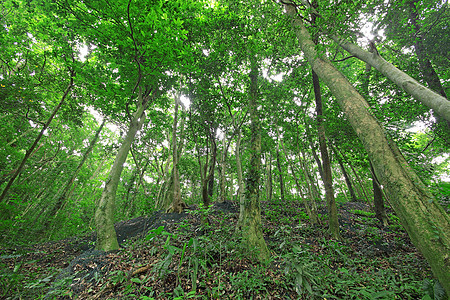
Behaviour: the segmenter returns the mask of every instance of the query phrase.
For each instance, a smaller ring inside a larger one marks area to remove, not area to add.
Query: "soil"
[[[99,293],[98,281],[104,276],[118,269],[124,270],[128,277],[139,275],[135,266],[141,264],[149,265],[153,262],[158,261],[157,256],[150,253],[135,252],[142,257],[133,259],[134,263],[130,265],[117,251],[105,253],[94,249],[95,232],[84,236],[36,245],[21,249],[1,249],[0,256],[0,262],[5,263],[12,269],[19,263],[23,263],[27,271],[31,273],[46,269],[61,270],[58,275],[50,276],[46,284],[48,287],[46,299],[53,299],[58,289],[58,285],[69,277],[72,281],[70,286],[72,297],[78,295],[82,299],[108,299],[108,293],[103,292],[116,287],[103,287],[103,291]],[[237,222],[239,210],[237,203],[225,202],[214,204],[209,215],[202,215],[197,206],[191,206],[187,211],[180,214],[157,211],[150,215],[116,223],[115,227],[119,243],[122,248],[133,247],[133,241],[143,240],[151,231],[163,226],[165,231],[174,233],[178,231],[186,230],[179,223],[189,224],[190,236],[200,236],[206,233],[204,223],[209,223],[211,230],[218,228],[225,222],[231,227]],[[339,219],[342,237],[347,240],[351,240],[351,246],[355,252],[374,257],[385,257],[394,252],[412,253],[418,258],[413,263],[417,264],[417,272],[422,272],[424,277],[431,273],[426,262],[411,243],[406,233],[393,232],[391,228],[378,225],[372,226],[369,231],[364,220],[371,217],[362,218],[355,214],[356,210],[369,211],[370,209],[365,203],[357,202],[347,202],[339,205]],[[282,244],[282,239],[277,237],[279,232],[285,226],[292,231],[292,239],[313,249],[320,252],[321,243],[328,238],[325,234],[313,231],[314,227],[306,220],[298,219],[299,211],[304,210],[300,204],[289,205],[289,209],[282,212],[284,218],[275,220],[271,219],[268,212],[275,211],[273,203],[262,202],[262,210],[265,238],[269,242]],[[252,263],[243,259],[236,264],[226,267],[231,273]],[[166,282],[160,285],[160,289],[168,290],[175,288],[174,284]],[[312,228],[310,234],[303,232],[305,225]],[[279,272],[280,266],[275,263],[272,272]],[[293,290],[285,291],[291,295],[295,300],[296,294]],[[321,214],[326,214],[325,205],[321,205]],[[327,226],[325,221],[324,224],[315,226]]]

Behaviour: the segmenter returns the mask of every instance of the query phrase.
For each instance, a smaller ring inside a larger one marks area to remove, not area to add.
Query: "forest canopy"
[[[264,228],[270,205],[301,207],[310,225],[324,227],[330,240],[345,241],[339,208],[345,203],[366,203],[380,226],[388,226],[389,220],[387,211],[391,210],[446,292],[450,295],[450,201],[450,102],[448,98],[450,91],[450,8],[447,1],[414,0],[394,1],[283,0],[279,1],[175,0],[124,1],[92,0],[2,0],[0,12],[0,245],[6,249],[96,232],[95,249],[101,251],[119,250],[120,244],[113,224],[159,212],[180,214],[199,206],[205,216],[214,203],[233,203],[239,210],[234,232],[245,257],[266,263],[277,250],[267,244],[268,235]]]

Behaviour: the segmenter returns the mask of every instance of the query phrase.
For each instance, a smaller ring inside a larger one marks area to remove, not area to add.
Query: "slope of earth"
[[[243,256],[235,226],[238,218],[238,208],[233,202],[216,203],[210,210],[193,207],[182,214],[166,214],[159,212],[115,224],[116,230],[121,247],[119,251],[106,253],[92,249],[96,234],[37,245],[24,249],[0,249],[0,299],[186,299],[190,298],[217,299],[420,299],[427,293],[432,293],[433,283],[429,266],[412,244],[393,213],[388,212],[390,224],[387,228],[380,226],[364,203],[342,203],[339,208],[342,241],[330,240],[326,230],[326,210],[321,206],[322,225],[311,225],[302,204],[295,202],[281,204],[276,202],[262,203],[264,233],[273,258],[265,264],[259,264]],[[422,288],[424,282],[428,291]]]

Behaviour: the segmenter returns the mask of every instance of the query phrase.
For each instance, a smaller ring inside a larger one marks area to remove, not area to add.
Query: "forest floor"
[[[433,283],[429,266],[422,256],[412,244],[393,213],[388,211],[390,225],[386,227],[381,226],[366,204],[358,202],[338,203],[342,239],[338,241],[330,239],[327,230],[325,208],[321,208],[322,225],[312,225],[309,221],[303,206],[297,203],[262,203],[264,235],[272,255],[271,260],[262,265],[243,256],[239,238],[234,231],[238,216],[238,207],[230,202],[224,202],[207,209],[192,207],[183,214],[165,214],[160,212],[115,224],[121,250],[109,253],[93,250],[95,234],[20,248],[0,250],[0,299],[199,299],[421,299],[432,291]]]

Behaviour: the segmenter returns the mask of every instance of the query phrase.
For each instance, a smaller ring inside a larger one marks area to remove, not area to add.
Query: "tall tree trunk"
[[[180,99],[180,94],[178,93],[175,99],[175,106],[173,126],[172,137],[173,155],[172,153],[173,159],[173,167],[172,172],[173,180],[173,189],[171,205],[167,210],[167,212],[181,213],[187,205],[183,202],[181,198],[181,191],[179,178],[178,165],[177,138],[176,130],[177,131],[178,116],[178,112]]]
[[[139,89],[139,105],[137,110],[134,114],[129,126],[126,136],[119,149],[112,167],[111,169],[95,213],[95,220],[97,232],[97,238],[96,249],[106,251],[116,250],[119,249],[116,233],[114,227],[115,201],[116,193],[122,171],[132,143],[138,130],[140,129],[145,119],[145,110],[149,102],[150,95],[143,96],[140,86]]]
[[[74,80],[75,72],[71,70],[70,73],[70,78],[69,83],[60,101],[53,111],[49,118],[47,120],[31,147],[27,150],[23,159],[21,163],[12,176],[8,182],[1,195],[0,196],[0,203],[3,202],[8,192],[15,180],[22,170],[31,154],[32,154],[37,145],[52,121],[56,114],[64,103],[68,95],[74,84]]]
[[[298,16],[294,4],[285,4],[286,14],[292,17],[292,25],[302,50],[312,67],[325,83],[335,97],[348,120],[363,144],[372,162],[376,176],[385,189],[390,199],[391,204],[409,235],[412,241],[429,262],[434,274],[439,280],[449,295],[450,293],[450,263],[448,253],[450,253],[450,222],[449,217],[440,205],[427,189],[406,161],[393,141],[389,140],[384,130],[371,112],[369,106],[365,100],[339,71],[331,64],[327,58],[317,53],[313,42],[309,33]]]
[[[333,183],[331,167],[326,141],[324,118],[323,114],[321,93],[319,79],[314,69],[313,68],[312,73],[313,88],[314,90],[316,109],[319,145],[322,161],[323,181],[325,189],[325,195],[328,211],[328,229],[331,236],[336,239],[340,239],[337,209],[334,196]],[[317,34],[313,37],[312,41],[316,46],[318,42],[318,38]],[[315,24],[316,15],[311,15],[311,23]],[[313,0],[312,3],[313,7],[317,8],[318,4],[317,0]]]
[[[261,160],[261,127],[258,112],[258,89],[257,85],[258,67],[256,57],[253,53],[250,60],[251,66],[250,76],[249,109],[251,122],[251,146],[250,161],[246,181],[246,185],[244,207],[241,226],[242,232],[242,243],[244,248],[248,250],[250,255],[261,261],[265,261],[269,258],[270,254],[263,235],[261,220],[261,215],[259,197],[259,191]]]
[[[238,181],[238,197],[240,209],[240,211],[238,223],[238,228],[240,227],[242,223],[242,219],[244,215],[245,202],[244,195],[244,182],[243,178],[242,165],[240,156],[241,146],[241,130],[237,128],[237,137],[235,154],[236,158],[236,162]]]
[[[227,131],[225,131],[223,139],[222,148],[221,161],[220,166],[221,164],[220,175],[220,195],[219,202],[225,202],[226,198],[226,178],[225,176],[226,172],[226,168],[227,146],[226,140],[227,138]]]
[[[340,238],[339,231],[339,227],[337,209],[334,196],[334,192],[333,187],[331,166],[330,162],[326,143],[325,128],[323,120],[322,105],[321,93],[320,88],[319,79],[317,75],[313,69],[312,74],[316,105],[317,122],[319,138],[319,144],[322,160],[323,179],[325,190],[325,196],[327,204],[328,212],[328,228],[329,232],[333,238],[338,239]]]
[[[214,192],[214,181],[215,169],[217,158],[217,145],[215,140],[215,136],[211,136],[211,145],[212,149],[211,156],[211,160],[209,165],[208,180],[208,195],[211,200]]]
[[[283,178],[283,171],[281,165],[279,149],[279,146],[277,145],[276,155],[277,163],[277,167],[279,175],[280,191],[280,195],[282,203],[285,203],[285,188]]]
[[[270,202],[272,199],[272,157],[271,153],[268,153],[270,154],[265,156],[269,158],[266,159],[266,170],[267,174],[266,181],[266,200]]]

